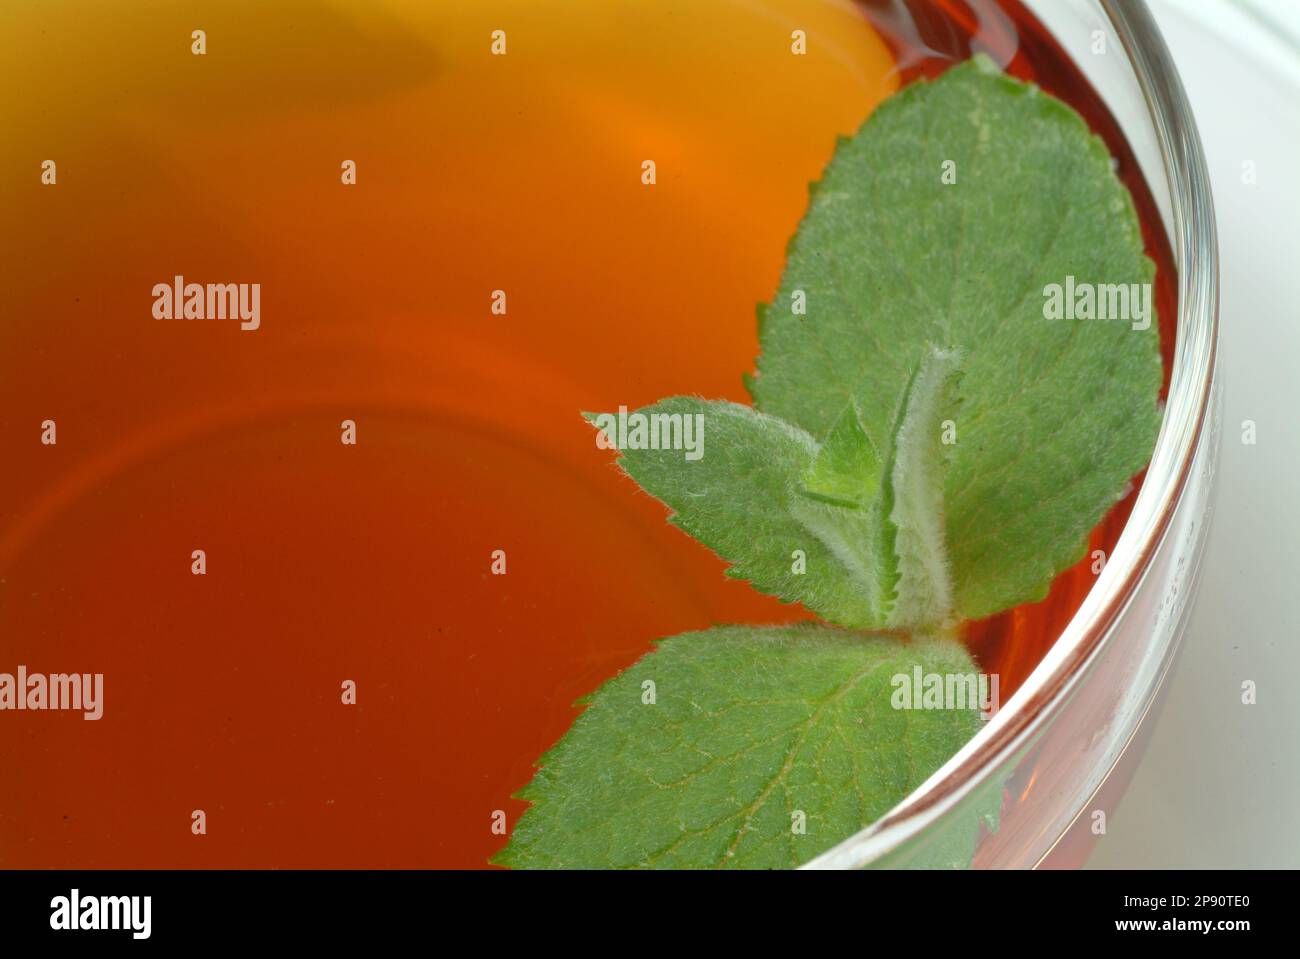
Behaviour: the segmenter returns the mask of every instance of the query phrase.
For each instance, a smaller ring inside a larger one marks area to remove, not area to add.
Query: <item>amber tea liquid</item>
[[[898,86],[980,49],[1075,105],[1108,142],[1139,205],[1153,258],[1166,358],[1172,344],[1173,268],[1149,195],[1115,123],[1072,67],[1015,3],[637,2],[195,2],[98,4],[85,0],[0,9],[1,195],[0,456],[0,671],[104,673],[104,719],[52,712],[0,713],[0,867],[480,867],[506,840],[491,827],[498,809],[512,825],[525,807],[511,796],[577,713],[573,701],[643,655],[655,638],[721,623],[787,623],[807,615],[723,577],[721,561],[664,522],[665,509],[618,476],[578,414],[688,393],[748,403],[740,378],[757,356],[755,305],[774,294],[788,240],[839,134],[850,134]],[[969,627],[970,647],[1010,696],[1065,625],[1094,580],[1087,562],[1061,576],[1047,600]],[[179,275],[194,283],[259,283],[261,324],[153,319],[151,289]],[[1131,496],[1093,533],[1094,547],[1109,551],[1127,515]],[[791,55],[791,30],[806,31],[807,54]],[[505,30],[506,54],[492,54],[493,30]],[[656,161],[655,186],[642,184],[644,160]],[[340,702],[343,682],[355,682],[356,705]],[[206,835],[193,834],[193,811],[205,812]],[[52,158],[58,182],[40,182]]]

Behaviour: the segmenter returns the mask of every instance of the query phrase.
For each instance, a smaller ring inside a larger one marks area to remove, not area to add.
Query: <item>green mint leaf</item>
[[[496,863],[525,868],[709,867],[784,868],[800,865],[871,823],[927,778],[979,729],[978,708],[894,709],[900,677],[975,673],[975,668],[961,644],[929,638],[908,643],[814,626],[784,628],[728,627],[673,637],[593,694],[569,733],[541,759],[536,777],[519,795],[531,802]]]
[[[879,454],[863,429],[856,408],[850,405],[841,415],[820,448],[812,464],[803,477],[800,490],[806,496],[829,504],[860,509],[869,506],[879,492],[881,463]]]
[[[1106,149],[1071,107],[998,71],[986,58],[975,58],[931,82],[915,82],[881,105],[855,137],[840,142],[790,246],[786,268],[775,301],[761,312],[759,372],[748,382],[758,408],[829,442],[844,411],[852,408],[870,445],[898,465],[899,411],[913,378],[934,348],[962,353],[959,412],[948,457],[919,456],[942,474],[942,507],[923,518],[928,476],[885,516],[905,524],[891,622],[979,618],[1043,596],[1055,574],[1081,557],[1087,535],[1149,458],[1160,420],[1158,334],[1148,295],[1155,266],[1146,258],[1131,197],[1113,173]],[[1137,285],[1126,319],[1046,319],[1045,289],[1075,283],[1093,285],[1092,310],[1121,307]],[[926,523],[941,516],[945,532],[939,543]],[[791,310],[796,291],[806,297],[806,317]]]
[[[840,416],[795,490],[799,495],[791,499],[789,509],[796,519],[825,546],[858,588],[865,605],[860,622],[852,622],[826,614],[829,619],[850,626],[881,628],[888,624],[898,578],[898,567],[895,551],[895,528],[890,520],[892,493],[880,455],[863,429],[856,409],[851,404]]]
[[[833,484],[835,467],[822,458],[812,437],[799,428],[739,404],[675,396],[626,415],[621,423],[618,414],[586,414],[601,433],[602,445],[620,449],[619,466],[642,487],[674,510],[669,520],[716,552],[732,566],[726,572],[784,600],[801,602],[829,620],[851,626],[877,626],[881,621],[870,601],[875,589],[875,575],[857,541],[871,532],[868,514],[855,508],[840,508],[804,500],[797,488],[806,475],[822,476]],[[693,461],[672,441],[673,423],[689,421],[702,441],[699,458]],[[829,546],[805,524],[806,514],[833,510]]]

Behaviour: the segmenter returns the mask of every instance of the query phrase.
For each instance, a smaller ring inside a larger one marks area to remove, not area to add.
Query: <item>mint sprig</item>
[[[1160,420],[1157,398],[1161,377],[1157,323],[1120,320],[1045,319],[1044,287],[1075,280],[1116,291],[1151,283],[1155,265],[1146,257],[1132,198],[1114,174],[1105,146],[1068,105],[1001,73],[986,57],[976,57],[929,83],[915,83],[881,104],[858,135],[839,144],[790,246],[779,291],[759,324],[762,353],[750,384],[756,407],[822,438],[850,403],[860,412],[864,433],[883,451],[896,439],[899,402],[923,358],[936,346],[962,352],[961,407],[943,476],[943,516],[954,620],[977,619],[1045,596],[1054,576],[1083,556],[1086,537],[1149,458]],[[940,182],[945,162],[954,163],[955,183]],[[808,315],[791,311],[797,290]]]
[[[671,508],[671,521],[720,554],[730,574],[845,627],[891,631],[890,638],[827,628],[724,628],[673,638],[598,691],[521,795],[532,802],[497,861],[516,866],[787,866],[799,864],[874,820],[906,795],[975,733],[980,718],[970,709],[899,710],[891,700],[894,678],[914,671],[969,674],[974,662],[952,637],[962,622],[1043,597],[1054,576],[1081,556],[1089,532],[1149,457],[1159,422],[1158,326],[1154,321],[1048,319],[1043,293],[1070,277],[1116,289],[1153,279],[1131,198],[1112,171],[1106,149],[1069,107],[976,57],[933,82],[913,84],[880,106],[856,136],[840,142],[792,242],[779,293],[761,315],[759,372],[749,381],[756,408],[678,396],[636,412],[646,417],[700,417],[704,441],[694,457],[656,443],[617,441],[623,471]],[[964,829],[949,823],[940,858],[966,855],[1000,797],[988,796]]]

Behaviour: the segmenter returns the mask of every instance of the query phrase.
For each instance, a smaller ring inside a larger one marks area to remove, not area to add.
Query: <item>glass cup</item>
[[[23,769],[26,786],[0,803],[0,865],[8,867],[479,867],[506,841],[486,826],[497,809],[515,821],[534,762],[574,721],[573,701],[646,653],[654,639],[715,623],[779,623],[805,615],[723,575],[718,559],[665,523],[663,507],[618,481],[580,413],[687,393],[748,402],[740,380],[757,353],[754,308],[780,276],[784,249],[832,149],[893,86],[895,62],[875,26],[904,0],[456,4],[343,2],[310,7],[230,0],[204,22],[212,54],[195,54],[186,15],[84,2],[0,6],[1,69],[13,89],[49,92],[9,101],[12,176],[0,178],[0,204],[20,228],[0,233],[7,310],[0,324],[0,444],[7,468],[0,483],[0,624],[7,662],[105,673],[111,723],[50,722],[34,713],[0,722],[0,767]],[[1175,645],[1204,538],[1212,466],[1215,245],[1204,161],[1169,56],[1140,4],[1045,0],[1034,9],[1106,102],[1144,173],[1177,255],[1179,317],[1164,430],[1119,546],[1070,626],[1031,631],[1053,648],[980,736],[880,822],[816,860],[815,865],[926,864],[956,841],[984,867],[1077,861],[1085,847],[1061,838],[1108,799],[1099,792],[1154,702]],[[183,272],[190,280],[264,285],[266,321],[250,332],[228,323],[159,322],[151,290]],[[194,795],[225,808],[220,842],[195,843],[173,798]],[[820,53],[795,62],[785,21],[796,13]],[[365,727],[336,692],[345,678],[361,685]],[[1000,29],[994,3],[936,0],[915,9],[985,10]],[[498,58],[488,44],[508,6],[511,54]],[[58,160],[58,184],[39,182],[35,147]],[[37,442],[46,417],[58,417],[59,445]],[[997,804],[1002,826],[987,836],[978,821]],[[641,178],[647,156],[660,162],[654,191]],[[1086,47],[1100,29],[1112,48],[1096,57]],[[508,581],[487,566],[510,551]],[[102,789],[83,789],[89,762]]]
[[[1157,201],[1176,258],[1178,295],[1175,355],[1164,419],[1150,466],[1127,525],[1091,592],[1047,655],[979,735],[882,819],[809,863],[808,868],[917,867],[950,861],[953,845],[974,849],[975,868],[1074,867],[1082,864],[1091,849],[1098,813],[1108,814],[1125,787],[1160,704],[1162,684],[1176,656],[1196,589],[1214,499],[1220,387],[1216,377],[1218,270],[1215,222],[1207,168],[1194,119],[1171,57],[1143,0],[1055,0],[1028,4],[1097,89],[1121,125]],[[1110,56],[1088,56],[1098,30],[1120,43]]]

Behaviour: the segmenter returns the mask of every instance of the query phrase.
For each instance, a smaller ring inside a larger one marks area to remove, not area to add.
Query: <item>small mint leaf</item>
[[[801,522],[796,487],[817,461],[818,448],[811,436],[796,427],[738,404],[676,396],[625,415],[621,422],[618,414],[587,415],[589,420],[602,431],[604,444],[620,449],[619,466],[642,487],[674,510],[669,520],[732,564],[727,573],[788,602],[800,602],[833,622],[862,627],[882,625],[878,613],[869,600],[873,590],[873,572],[854,563],[852,556],[840,556]],[[652,440],[689,416],[701,441],[699,459],[689,461],[686,450]],[[855,521],[866,527],[865,512]]]
[[[540,770],[519,797],[532,801],[496,863],[523,868],[715,867],[784,868],[800,865],[871,823],[927,778],[979,729],[977,708],[895,709],[900,676],[910,684],[918,667],[924,675],[972,675],[976,669],[961,644],[931,638],[908,643],[814,626],[784,628],[728,627],[673,637],[594,693],[570,731],[540,761]]]
[[[828,437],[846,408],[855,407],[863,431],[882,455],[892,455],[900,398],[934,343],[963,353],[960,414],[955,417],[956,441],[942,470],[944,535],[953,619],[976,619],[1044,596],[1054,576],[1081,556],[1087,535],[1150,457],[1160,420],[1157,400],[1161,378],[1158,327],[1149,296],[1154,267],[1146,257],[1132,198],[1113,172],[1106,147],[1068,105],[997,71],[991,60],[975,58],[931,82],[915,82],[879,106],[858,134],[840,142],[792,242],[778,294],[761,316],[758,373],[747,384],[759,410],[797,425],[819,440]],[[1070,276],[1121,307],[1123,290],[1132,319],[1046,319],[1045,289],[1066,285]],[[909,596],[908,562],[904,559],[894,620],[903,622],[934,599]],[[920,557],[939,557],[928,531],[917,542]],[[806,315],[792,314],[794,293],[806,299]]]
[[[802,479],[801,492],[805,495],[830,504],[854,508],[865,508],[873,501],[879,490],[882,466],[880,456],[862,428],[856,409],[850,406],[841,414]]]

